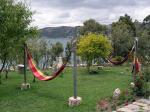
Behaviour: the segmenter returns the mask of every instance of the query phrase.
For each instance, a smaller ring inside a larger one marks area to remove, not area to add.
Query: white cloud
[[[71,26],[82,25],[83,21],[84,21],[91,18],[95,19],[99,22],[103,24],[109,24],[113,22],[118,20],[120,16],[122,16],[125,14],[129,14],[133,20],[138,19],[136,20],[142,21],[146,16],[150,14],[150,1],[148,0],[30,0],[26,1],[30,4],[31,4],[31,9],[37,12],[35,14],[32,19],[36,20],[31,24],[37,26],[40,28],[54,26]]]

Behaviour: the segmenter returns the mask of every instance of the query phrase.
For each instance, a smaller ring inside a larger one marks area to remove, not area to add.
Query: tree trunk
[[[89,74],[90,72],[91,61],[87,61],[87,70]]]
[[[5,79],[8,79],[8,74],[9,70],[6,70],[5,75]]]
[[[3,61],[2,66],[0,70],[0,84],[2,84],[1,75],[2,72],[5,66],[6,60],[6,56]]]
[[[35,76],[33,76],[33,81],[35,84],[36,79],[35,81]]]
[[[8,74],[10,67],[10,66],[7,62],[6,66],[5,75],[5,79],[8,79]]]

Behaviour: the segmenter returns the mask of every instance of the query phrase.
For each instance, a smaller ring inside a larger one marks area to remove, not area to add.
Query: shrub
[[[144,71],[142,72],[144,80],[147,82],[150,82],[150,69],[148,69],[148,67],[142,70]]]
[[[98,74],[98,72],[97,67],[91,67],[90,71],[88,72],[91,74]]]
[[[120,56],[116,56],[112,59],[115,61],[121,61],[122,59],[122,57]]]
[[[142,76],[139,76],[139,74],[137,74],[138,76],[136,78],[135,83],[135,87],[133,88],[133,92],[134,92],[136,96],[144,97],[148,97],[150,94],[150,92],[148,84],[149,80],[150,80],[149,75],[150,71],[149,73],[150,70],[146,69],[143,69],[142,74]]]

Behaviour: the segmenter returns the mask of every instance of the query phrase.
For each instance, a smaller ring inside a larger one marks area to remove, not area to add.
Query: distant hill
[[[41,29],[40,30],[40,35],[41,37],[54,38],[64,38],[70,37],[74,36],[72,37],[76,36],[78,27],[73,27],[65,26],[61,26],[59,27],[48,27]]]

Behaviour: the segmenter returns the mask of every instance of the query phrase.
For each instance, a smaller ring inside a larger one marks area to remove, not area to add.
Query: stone
[[[134,105],[137,105],[143,107],[149,106],[146,104],[137,102],[133,102]]]
[[[117,112],[150,112],[150,100],[148,99],[139,99],[141,100],[136,100],[138,101],[134,102],[133,103],[118,109],[117,108]]]
[[[114,99],[118,99],[121,93],[121,90],[119,88],[115,89],[115,91],[113,93],[113,97]]]
[[[139,99],[141,100],[137,100],[137,102],[145,103],[146,104],[150,105],[150,99]]]
[[[134,112],[139,112],[137,111],[141,108],[139,106],[132,104],[130,104],[124,107],[127,108],[133,111]]]
[[[31,85],[30,87],[30,83],[22,83],[21,86],[21,90],[23,90],[30,89]]]
[[[81,97],[73,98],[75,97],[70,97],[69,100],[69,106],[77,106],[81,103],[82,99]]]
[[[133,112],[133,111],[127,108],[121,108],[117,109],[117,112]]]

